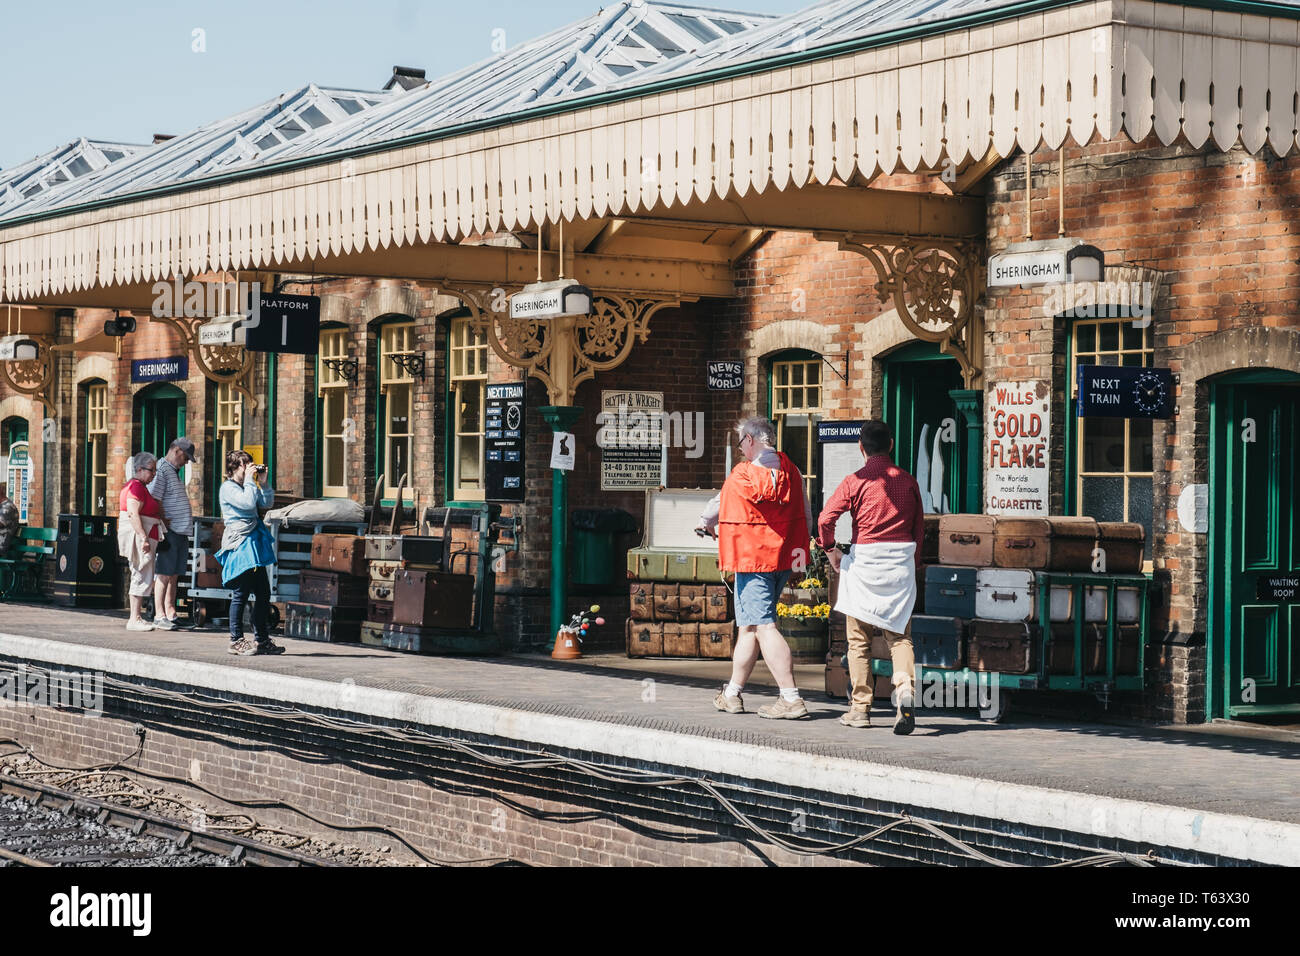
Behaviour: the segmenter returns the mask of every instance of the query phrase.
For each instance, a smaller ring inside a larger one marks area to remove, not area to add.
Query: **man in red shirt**
[[[915,664],[911,639],[906,632],[916,600],[916,569],[919,565],[924,534],[923,505],[916,479],[892,462],[893,439],[888,425],[880,421],[867,421],[860,430],[860,447],[866,464],[841,482],[822,512],[818,524],[819,543],[840,575],[835,610],[846,615],[849,671],[853,689],[851,707],[839,722],[850,727],[868,727],[873,696],[870,663],[871,630],[881,630],[890,646],[897,711],[893,732],[908,735],[914,730]],[[836,522],[846,511],[853,516],[853,539],[849,553],[842,558],[834,539]]]

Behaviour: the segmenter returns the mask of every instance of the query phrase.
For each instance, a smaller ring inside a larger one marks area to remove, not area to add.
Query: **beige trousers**
[[[888,643],[893,670],[892,682],[897,687],[905,682],[911,690],[915,679],[915,662],[911,636],[883,630],[846,614],[846,628],[848,643],[848,666],[852,687],[851,710],[869,712],[873,701],[873,676],[871,672],[871,641],[873,634],[881,633]]]

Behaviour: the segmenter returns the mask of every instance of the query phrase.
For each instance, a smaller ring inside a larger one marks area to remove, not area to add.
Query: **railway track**
[[[39,782],[0,775],[0,866],[309,866],[336,865],[329,861],[257,842],[237,835],[211,832],[169,818],[72,793]]]

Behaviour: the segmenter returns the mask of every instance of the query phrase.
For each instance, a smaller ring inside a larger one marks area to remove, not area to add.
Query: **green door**
[[[1287,588],[1287,579],[1300,576],[1300,464],[1296,463],[1300,446],[1300,377],[1283,373],[1249,372],[1213,386],[1212,403],[1209,645],[1211,690],[1207,704],[1210,717],[1248,718],[1300,712],[1300,594]]]
[[[136,437],[136,446],[130,453],[148,451],[160,458],[165,455],[172,441],[184,434],[186,400],[185,393],[173,385],[162,383],[145,388],[134,397],[134,433]]]
[[[959,511],[964,486],[965,436],[964,420],[948,392],[964,387],[959,365],[955,358],[940,353],[937,344],[917,342],[892,353],[884,363],[884,419],[893,431],[895,438],[895,463],[917,477],[927,513],[953,513]]]

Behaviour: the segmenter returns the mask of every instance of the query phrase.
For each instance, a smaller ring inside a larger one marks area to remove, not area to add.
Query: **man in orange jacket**
[[[774,449],[775,429],[765,418],[749,418],[736,426],[739,448],[745,459],[728,476],[719,495],[710,502],[701,516],[697,532],[718,537],[721,569],[735,572],[735,611],[739,633],[734,653],[732,679],[714,700],[716,709],[736,715],[744,712],[741,692],[754,667],[760,651],[781,692],[777,703],[758,708],[759,717],[786,719],[808,717],[808,711],[794,681],[792,654],[777,626],[776,604],[792,570],[806,571],[812,518],[799,470],[786,455]]]

